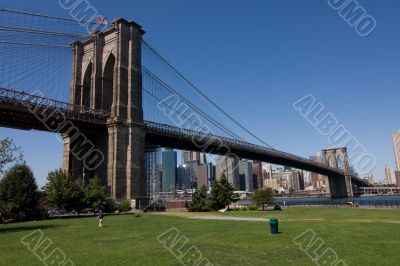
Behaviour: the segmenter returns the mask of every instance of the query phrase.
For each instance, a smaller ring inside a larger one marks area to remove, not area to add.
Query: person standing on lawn
[[[100,209],[98,216],[99,223],[99,227],[103,227],[103,225],[102,222],[103,224],[104,214],[102,210],[101,210]]]

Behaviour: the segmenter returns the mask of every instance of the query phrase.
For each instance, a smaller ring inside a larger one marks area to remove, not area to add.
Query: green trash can
[[[279,228],[278,227],[279,223],[277,218],[270,218],[269,222],[270,226],[271,234],[273,235],[278,234],[279,230],[278,230]]]

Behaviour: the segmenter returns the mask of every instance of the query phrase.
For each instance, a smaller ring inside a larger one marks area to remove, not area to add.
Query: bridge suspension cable
[[[31,46],[45,47],[54,48],[66,48],[71,49],[71,47],[70,46],[62,45],[55,45],[43,43],[36,43],[20,42],[2,41],[0,41],[0,44],[14,45]]]
[[[92,21],[82,20],[78,20],[70,18],[61,17],[57,16],[53,16],[47,15],[31,12],[22,11],[11,9],[4,8],[0,8],[0,12],[2,12],[14,14],[29,16],[37,17],[42,18],[50,19],[54,20],[67,21],[75,23],[79,23],[92,24],[97,24],[96,22]]]
[[[243,140],[241,137],[232,132],[223,125],[222,124],[218,122],[206,113],[196,106],[189,101],[177,91],[175,90],[159,78],[153,73],[149,70],[146,67],[142,66],[142,71],[155,81],[168,91],[176,96],[182,101],[195,111],[197,112],[208,121],[210,122],[226,133],[230,136],[236,139]],[[159,99],[160,102],[163,99]]]
[[[250,131],[235,119],[226,112],[218,105],[204,93],[192,82],[187,78],[168,61],[154,48],[148,43],[147,42],[143,40],[143,44],[147,47],[164,63],[171,69],[183,80],[194,90],[199,94],[208,102],[218,110],[225,116],[235,124],[251,136],[261,143],[272,149],[274,148],[268,144],[260,138]]]
[[[48,35],[55,36],[70,37],[83,38],[87,38],[91,36],[89,35],[81,34],[69,33],[52,31],[40,30],[24,28],[7,26],[0,25],[0,31],[8,31],[15,32],[28,33],[35,34]]]

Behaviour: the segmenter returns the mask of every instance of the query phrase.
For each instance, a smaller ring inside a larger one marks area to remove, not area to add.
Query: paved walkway
[[[240,217],[232,217],[214,216],[193,216],[189,218],[195,219],[212,220],[220,220],[239,221],[247,221],[262,222],[266,222],[270,220],[268,219],[262,218],[258,218]]]
[[[187,218],[196,219],[210,220],[237,221],[243,221],[262,222],[267,222],[270,220],[268,219],[264,218],[260,218],[240,217],[234,217],[216,216],[191,216]],[[323,219],[289,219],[287,220],[280,220],[283,221],[289,222],[302,221],[323,221]]]

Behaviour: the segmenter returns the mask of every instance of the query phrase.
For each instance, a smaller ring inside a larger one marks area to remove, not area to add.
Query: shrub
[[[116,204],[116,207],[119,212],[124,213],[128,212],[133,208],[131,208],[129,200],[125,199],[121,201]]]
[[[194,193],[192,197],[192,201],[190,204],[187,200],[185,203],[185,206],[188,210],[190,212],[206,212],[210,209],[209,208],[207,200],[207,189],[204,185]]]
[[[247,211],[249,210],[245,207],[241,208],[240,207],[240,211]]]
[[[249,207],[249,210],[252,211],[257,211],[258,209],[258,207],[253,205]]]
[[[275,205],[273,210],[276,211],[282,211],[282,210],[281,206],[277,205]]]

